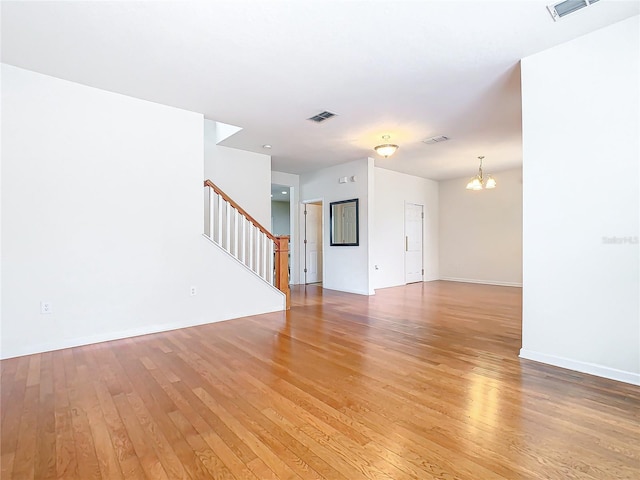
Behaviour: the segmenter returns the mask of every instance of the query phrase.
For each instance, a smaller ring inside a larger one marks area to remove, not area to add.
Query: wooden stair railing
[[[205,219],[205,235],[266,281],[272,284],[286,295],[286,310],[290,309],[289,268],[289,236],[275,236],[271,233],[210,180],[204,180],[204,189],[208,194],[208,210]]]

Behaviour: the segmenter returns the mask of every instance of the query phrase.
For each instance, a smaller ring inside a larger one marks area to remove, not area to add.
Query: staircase
[[[274,236],[210,180],[204,180],[205,196],[205,228],[204,235],[217,245],[226,251],[262,279],[284,293],[286,297],[286,310],[290,309],[289,271],[288,272],[289,236]]]

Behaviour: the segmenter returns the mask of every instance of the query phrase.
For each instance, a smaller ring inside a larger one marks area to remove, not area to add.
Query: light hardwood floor
[[[372,297],[331,292],[316,286],[294,288],[291,312],[262,315],[164,333],[2,361],[2,411],[1,454],[2,479],[197,479],[413,479],[640,479],[640,388],[518,359],[521,337],[521,289],[446,282],[434,282],[380,290]]]

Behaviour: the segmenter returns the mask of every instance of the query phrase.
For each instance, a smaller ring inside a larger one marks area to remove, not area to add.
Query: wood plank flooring
[[[311,286],[292,289],[292,310],[157,334],[1,361],[1,479],[350,479],[640,479],[640,388],[518,359],[521,342],[521,289],[447,282],[434,282],[380,290],[372,298],[335,292]]]

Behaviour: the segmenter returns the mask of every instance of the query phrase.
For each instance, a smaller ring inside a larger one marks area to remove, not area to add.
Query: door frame
[[[295,284],[296,279],[300,279],[295,275],[298,271],[298,251],[299,225],[297,196],[299,188],[286,182],[273,182],[272,180],[271,186],[277,185],[277,186],[289,189],[289,206],[290,210],[289,219],[290,224],[289,245],[289,285]],[[271,212],[271,221],[270,230],[273,230],[273,212]]]

